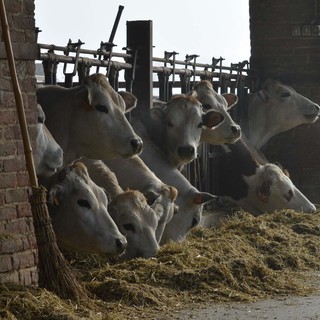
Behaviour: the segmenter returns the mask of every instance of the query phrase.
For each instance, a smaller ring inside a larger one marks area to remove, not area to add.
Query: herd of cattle
[[[87,77],[84,84],[71,88],[64,88],[57,85],[45,86],[37,88],[38,112],[37,137],[34,155],[35,165],[39,181],[48,189],[48,207],[55,233],[61,245],[80,251],[117,255],[127,259],[137,257],[153,257],[164,243],[183,240],[191,229],[198,225],[211,226],[213,222],[202,219],[203,205],[219,196],[219,200],[239,206],[255,215],[287,208],[304,212],[313,212],[317,209],[293,184],[289,177],[277,165],[266,162],[257,151],[274,135],[304,123],[313,123],[319,118],[319,106],[287,86],[275,81],[268,80],[257,93],[250,94],[246,132],[241,132],[240,126],[234,122],[228,112],[237,102],[237,96],[231,93],[219,95],[208,81],[199,81],[190,93],[173,96],[168,103],[155,100],[148,112],[141,113],[136,109],[128,122],[126,114],[136,106],[136,97],[127,92],[115,92],[104,75],[94,74]],[[210,179],[218,179],[219,194],[214,195],[197,190],[182,174],[183,166],[197,158],[197,149],[203,143],[219,145],[219,175]]]

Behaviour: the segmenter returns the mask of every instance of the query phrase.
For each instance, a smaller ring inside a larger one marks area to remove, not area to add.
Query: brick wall
[[[251,62],[252,68],[257,70],[262,80],[269,78],[277,79],[293,87],[300,93],[320,104],[320,36],[301,36],[292,34],[293,26],[300,26],[309,24],[315,17],[313,0],[296,1],[284,0],[249,0],[250,10]],[[276,136],[262,149],[270,161],[279,161],[290,170],[292,180],[307,196],[313,202],[320,204],[320,121],[310,125],[302,125],[287,132]]]
[[[25,163],[24,151],[12,88],[8,64],[5,58],[4,44],[0,41],[0,162],[0,282],[14,282],[20,284],[37,284],[38,278],[36,265],[38,257],[37,258],[36,242],[34,234],[31,209],[28,200],[29,179]],[[27,121],[30,128],[36,121],[35,71],[34,60],[26,56],[22,58],[25,45],[36,44],[34,13],[34,0],[5,0],[11,38],[15,54],[18,48],[20,52],[20,58],[16,60],[16,66],[24,102]],[[35,140],[35,136],[31,132],[30,139]],[[0,36],[2,31],[0,25]]]

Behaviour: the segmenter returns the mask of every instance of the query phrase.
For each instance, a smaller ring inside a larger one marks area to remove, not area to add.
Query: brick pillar
[[[320,105],[320,35],[302,34],[302,26],[309,26],[316,17],[314,0],[293,1],[289,0],[249,0],[250,12],[251,61],[252,69],[257,70],[262,80],[273,78],[291,86],[299,92]],[[292,180],[309,199],[316,203],[320,203],[320,121],[318,120],[315,124],[303,125],[276,136],[269,141],[263,150],[270,161],[278,161],[290,170]]]
[[[0,282],[11,282],[28,285],[38,284],[37,261],[38,257],[31,210],[28,200],[29,179],[25,162],[24,151],[12,88],[10,75],[3,42],[0,42]],[[34,0],[6,0],[5,3],[16,62],[17,71],[25,106],[25,111],[30,132],[30,139],[34,141],[36,137],[32,128],[36,122],[36,100],[35,89],[36,85],[34,55],[36,43],[34,12]],[[2,31],[0,26],[0,39],[2,39]]]

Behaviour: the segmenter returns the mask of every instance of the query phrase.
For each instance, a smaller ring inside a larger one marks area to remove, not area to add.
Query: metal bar
[[[75,57],[69,56],[59,55],[50,53],[40,53],[39,61],[40,60],[44,61],[47,60],[52,59],[53,56],[55,60],[55,61],[60,62],[74,64],[76,61]],[[87,58],[78,57],[78,63],[84,63],[88,62],[92,64],[92,66],[108,67],[108,62],[104,60],[100,60]],[[128,63],[119,62],[115,62],[111,61],[111,64],[116,64],[121,66],[121,69],[131,69],[132,65]]]
[[[59,46],[51,44],[50,45],[41,43],[38,44],[39,49],[43,49],[55,51],[60,51],[64,52],[68,49],[67,48],[66,46]],[[92,55],[95,57],[99,55],[99,50],[97,49],[98,50],[82,49],[82,47],[79,51],[80,54],[85,54]],[[117,57],[125,59],[131,58],[131,55],[126,53],[119,53],[113,52],[112,56],[115,57]],[[69,52],[76,52],[76,50],[74,50],[70,49]]]

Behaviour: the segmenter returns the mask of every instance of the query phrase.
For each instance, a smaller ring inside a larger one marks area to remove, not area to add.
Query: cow
[[[87,170],[84,164],[80,162],[76,162],[65,166],[59,171],[47,179],[46,187],[48,191],[47,201],[49,213],[51,218],[53,228],[59,243],[64,247],[80,252],[105,254],[110,256],[114,256],[122,254],[126,248],[127,242],[126,238],[122,235],[109,213],[107,208],[108,204],[108,199],[105,191],[94,183],[90,178]]]
[[[104,161],[116,175],[118,181],[123,189],[135,189],[140,191],[145,195],[149,203],[153,199],[161,195],[161,200],[160,204],[163,209],[162,215],[159,219],[156,231],[156,238],[158,243],[160,243],[165,227],[170,221],[178,209],[175,203],[178,193],[177,189],[170,185],[163,183],[149,168],[141,159],[139,156],[134,156],[128,159],[121,158],[106,160]]]
[[[63,152],[61,148],[54,139],[45,124],[45,115],[40,105],[37,103],[37,119],[38,121],[35,128],[36,129],[36,133],[35,148],[33,154],[36,173],[38,177],[46,177],[51,175],[55,173],[57,169],[61,167],[63,163]]]
[[[202,128],[200,142],[211,144],[218,145],[225,143],[233,143],[237,141],[241,136],[241,129],[239,125],[235,123],[228,112],[236,105],[238,101],[238,97],[231,93],[225,93],[221,95],[216,92],[213,88],[212,84],[207,80],[202,80],[195,85],[193,89],[189,94],[195,97],[202,105],[203,109],[207,112],[213,109],[223,115],[224,121],[217,127],[212,129],[208,128]]]
[[[146,127],[149,135],[153,141],[166,155],[170,163],[177,167],[180,167],[193,161],[197,156],[197,148],[199,144],[202,130],[204,127],[211,131],[224,120],[224,116],[220,113],[214,110],[210,110],[204,113],[200,102],[191,95],[180,94],[172,97],[167,103],[154,105],[149,112],[149,117],[140,116],[142,121]]]
[[[139,190],[128,190],[124,191],[119,184],[115,175],[106,164],[101,161],[86,159],[82,158],[81,161],[85,163],[91,178],[95,183],[106,190],[110,194],[111,200],[108,206],[110,214],[122,234],[126,236],[127,242],[127,247],[125,253],[120,257],[124,259],[129,259],[137,257],[148,258],[156,255],[159,249],[159,245],[156,236],[156,230],[158,226],[158,222],[162,216],[164,209],[161,204],[162,199],[162,195],[158,194],[155,198],[149,199],[149,203],[144,195]]]
[[[254,93],[248,95],[247,112],[247,119],[242,119],[240,124],[246,136],[250,141],[252,146],[259,149],[268,142],[270,138],[277,134],[288,130],[302,124],[314,123],[319,117],[319,105],[298,93],[291,87],[287,86],[276,80],[268,79],[262,85],[260,90]]]
[[[127,92],[115,92],[104,75],[98,73],[86,77],[84,84],[71,88],[66,88],[56,85],[41,87],[37,89],[37,97],[38,101],[42,106],[46,115],[47,120],[46,124],[55,139],[62,148],[64,152],[64,164],[69,163],[80,157],[85,157],[98,160],[103,159],[108,159],[120,156],[125,157],[129,157],[140,153],[142,149],[142,141],[133,130],[124,113],[129,110],[135,107],[136,99],[133,95]]]
[[[215,199],[215,196],[205,192],[199,192],[183,175],[177,168],[170,163],[161,151],[152,141],[149,137],[146,128],[139,119],[132,117],[132,124],[136,132],[142,137],[144,144],[144,148],[140,156],[144,163],[155,173],[158,178],[166,184],[174,186],[178,191],[178,195],[176,201],[179,210],[173,216],[169,223],[165,227],[160,244],[163,244],[171,240],[174,241],[183,241],[191,229],[199,224],[201,217],[203,208],[203,204],[211,200]],[[125,178],[128,180],[133,180],[133,177],[127,173]]]
[[[312,213],[316,210],[315,206],[296,188],[290,179],[276,164],[266,163],[261,164],[253,155],[245,143],[241,139],[233,144],[219,146],[215,154],[218,165],[214,178],[216,183],[216,193],[222,200],[233,204],[256,216],[266,213],[270,213],[276,210],[287,209],[291,209],[300,212]]]

